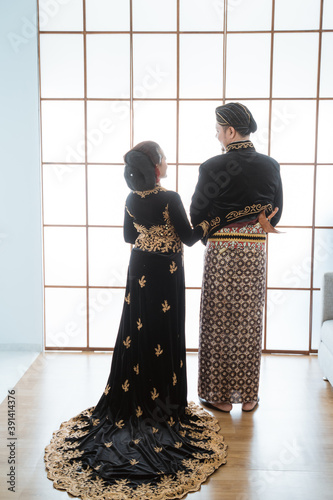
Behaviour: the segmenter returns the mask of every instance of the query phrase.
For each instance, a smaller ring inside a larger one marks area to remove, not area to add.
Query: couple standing
[[[271,158],[257,153],[248,135],[256,130],[256,124],[249,110],[238,102],[216,108],[217,137],[226,153],[210,159],[200,166],[199,178],[190,209],[192,227],[189,222],[179,195],[160,186],[160,179],[166,176],[167,164],[162,148],[150,141],[140,143],[125,155],[125,179],[131,191],[125,203],[124,239],[133,245],[129,264],[123,311],[113,356],[111,370],[104,392],[97,405],[85,410],[62,425],[54,434],[45,452],[46,469],[55,486],[81,498],[155,499],[180,498],[192,491],[197,491],[211,473],[226,462],[226,447],[216,419],[199,407],[187,401],[185,334],[185,290],[183,260],[183,243],[190,246],[201,239],[206,246],[200,318],[199,395],[203,402],[223,411],[230,411],[233,403],[242,403],[243,411],[251,411],[258,401],[262,324],[265,284],[265,236],[279,220],[282,207],[282,190],[278,164]]]

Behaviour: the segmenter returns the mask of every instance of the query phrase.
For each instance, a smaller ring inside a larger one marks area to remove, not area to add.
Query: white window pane
[[[201,290],[196,290],[186,289],[186,305],[185,326],[186,348],[194,348],[198,349],[199,343],[199,317],[201,294]]]
[[[317,79],[318,49],[319,35],[316,33],[295,33],[289,34],[283,33],[281,34],[275,34],[274,43],[273,68],[273,97],[315,97],[317,90]]]
[[[147,140],[151,140],[156,142],[160,145],[164,152],[168,161],[172,163],[176,162],[176,105],[175,101],[164,102],[162,101],[137,101],[134,105],[134,144]]]
[[[87,136],[88,163],[123,163],[123,155],[130,149],[130,118],[129,102],[125,101],[88,101],[87,106],[87,123],[88,129]]]
[[[41,105],[42,109],[42,149],[44,162],[52,162],[81,163],[85,161],[84,123],[84,103],[79,101],[42,101]]]
[[[320,91],[320,97],[333,97],[333,70],[332,66],[333,52],[333,33],[323,33],[322,36],[321,62],[321,68]]]
[[[223,36],[215,34],[208,34],[195,35],[189,34],[180,36],[180,97],[184,97],[189,98],[193,97],[198,98],[222,98],[222,73],[223,67],[222,63],[223,45]],[[217,61],[221,61],[220,65]]]
[[[320,163],[332,163],[332,147],[333,125],[332,121],[333,109],[333,100],[331,101],[321,101],[319,104],[319,113],[318,136],[318,152],[317,161]]]
[[[86,204],[85,181],[85,169],[83,165],[43,165],[43,194],[44,216],[44,224],[50,224],[81,225],[86,223]]]
[[[323,299],[323,295],[322,290],[318,291],[313,291],[313,303],[312,324],[312,328],[311,349],[318,349],[320,340],[320,331],[322,324],[322,317]]]
[[[176,35],[164,34],[160,35],[150,34],[152,35],[139,34],[133,36],[133,70],[134,74],[133,93],[134,98],[147,98],[160,97],[172,98],[176,97],[176,70],[177,66],[176,57]]]
[[[228,5],[228,31],[253,31],[270,30],[272,21],[272,1],[263,0],[231,1],[229,0]],[[255,14],[259,12],[259,15]]]
[[[86,228],[71,227],[69,228],[63,227],[44,227],[44,234],[45,275],[45,285],[67,285],[78,286],[86,284]]]
[[[88,207],[89,213],[88,215],[89,225],[123,225],[125,201],[129,193],[129,189],[124,178],[124,166],[88,165]]]
[[[305,288],[310,287],[311,263],[311,238],[312,234],[311,229],[284,229],[284,234],[270,234],[268,244],[268,287]]]
[[[163,0],[133,0],[133,31],[175,31],[177,28],[177,4],[176,0],[168,0],[168,3]]]
[[[270,34],[228,34],[227,51],[227,69],[226,92],[228,99],[252,97],[269,97],[270,67]],[[253,61],[260,61],[260,64],[256,64],[254,72]],[[246,58],[244,55],[244,48],[246,48]]]
[[[293,0],[292,2],[289,0],[275,0],[275,17],[274,30],[300,30],[317,29],[319,28],[320,14],[320,0]]]
[[[313,205],[311,201],[313,196],[313,183],[314,167],[311,165],[281,165],[281,173],[283,188],[283,210],[279,225],[301,226],[312,225]],[[307,200],[306,204],[303,200]]]
[[[168,164],[167,174],[166,178],[161,179],[161,186],[168,190],[176,191],[176,178],[177,174],[175,165],[170,165]]]
[[[83,4],[82,0],[76,0],[56,1],[50,2],[50,0],[39,0],[39,21],[40,31],[79,31],[83,30]]]
[[[333,226],[333,208],[332,197],[333,175],[333,165],[318,165],[317,170],[316,195],[316,202],[315,225],[318,226]]]
[[[119,327],[124,301],[124,289],[89,289],[89,342],[91,347],[114,347]]]
[[[223,31],[224,13],[224,4],[223,0],[180,0],[180,31]]]
[[[333,29],[333,1],[331,0],[324,0],[323,19],[323,29]]]
[[[256,122],[258,127],[256,132],[252,134],[250,138],[254,145],[256,150],[257,151],[264,154],[268,154],[269,125],[269,100],[249,100],[251,101],[242,100],[242,104],[246,105],[250,110]]]
[[[178,191],[182,199],[186,211],[189,215],[189,208],[191,203],[191,199],[193,195],[198,179],[199,167],[196,165],[179,165],[178,170]]]
[[[310,295],[310,291],[274,290],[268,290],[268,299],[271,307],[267,314],[267,349],[300,350],[308,350],[309,346],[309,317]]]
[[[200,241],[191,247],[184,246],[184,252],[185,274],[185,282],[187,287],[201,287],[202,285],[204,254],[205,247]]]
[[[328,272],[332,272],[333,262],[333,229],[316,229],[315,232],[314,264],[314,288],[321,288],[323,280],[324,273]]]
[[[130,89],[130,43],[129,35],[125,34],[94,34],[92,35],[87,35],[87,93],[88,97],[108,98],[125,98],[129,97]]]
[[[127,269],[130,255],[130,245],[124,242],[123,233],[123,229],[113,228],[89,228],[89,284],[92,286],[125,286],[126,282]]]
[[[89,31],[129,31],[130,27],[130,14],[129,7],[130,3],[129,0],[86,0],[86,29]]]
[[[201,163],[211,157],[221,153],[221,147],[216,138],[216,131],[215,126],[216,122],[215,113],[215,108],[222,103],[219,101],[186,101],[180,102],[179,140],[179,161],[182,163]]]
[[[314,159],[315,125],[316,103],[312,101],[282,101],[273,101],[272,106],[272,117],[271,128],[272,132],[271,139],[271,155],[280,163],[312,163]],[[306,134],[304,129],[306,123]]]
[[[87,343],[87,308],[86,289],[76,288],[45,288],[45,311],[46,333],[46,347],[86,347]]]
[[[40,53],[41,75],[41,96],[44,98],[53,97],[64,97],[68,98],[83,97],[84,93],[83,46],[83,35],[52,35],[48,34],[40,36]]]

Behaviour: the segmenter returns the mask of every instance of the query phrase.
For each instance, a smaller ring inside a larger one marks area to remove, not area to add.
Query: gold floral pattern
[[[182,442],[175,442],[175,446],[174,444],[175,448],[181,448],[182,446]]]
[[[244,216],[246,215],[255,214],[267,209],[272,212],[272,205],[270,204],[263,205],[259,204],[254,204],[250,206],[246,206],[244,209],[237,211],[232,211],[230,212],[225,216],[226,220],[231,221]]]
[[[141,277],[142,278],[138,280],[139,282],[140,287],[143,288],[146,284],[145,276],[144,275]]]
[[[127,336],[126,340],[123,341],[123,343],[127,350],[129,348],[131,344],[131,340],[130,336]]]
[[[139,364],[135,365],[133,368],[134,371],[138,376],[139,372]]]
[[[178,268],[175,262],[173,260],[171,265],[170,263],[170,273],[172,274],[177,271]]]
[[[160,431],[156,428],[154,426],[153,428],[152,426],[152,431],[154,434],[158,432]]]
[[[124,391],[124,392],[128,392],[129,388],[130,385],[128,380],[127,379],[124,383],[123,385],[122,383],[122,387]]]
[[[163,304],[162,302],[162,309],[164,313],[168,311],[168,309],[169,311],[171,307],[168,303],[167,300],[164,300]]]
[[[109,395],[108,394],[111,388],[107,383],[106,389],[105,387],[104,393],[105,395]]]
[[[176,423],[175,422],[172,416],[171,416],[169,420],[168,419],[168,423],[171,427],[172,426]]]
[[[163,348],[162,350],[160,345],[159,343],[155,349],[155,354],[158,358],[163,352]]]
[[[127,304],[130,304],[130,291],[126,297],[125,295],[125,300]]]
[[[65,440],[87,424],[83,420],[87,415],[82,413],[66,422],[62,423],[60,429],[54,433],[50,443],[45,449],[44,459],[48,478],[54,481],[54,487],[62,491],[66,491],[73,496],[88,500],[110,499],[115,498],[131,500],[160,500],[166,498],[173,499],[182,498],[191,492],[199,491],[201,485],[217,468],[226,463],[227,448],[221,435],[217,433],[219,426],[216,419],[193,403],[189,403],[188,407],[190,414],[190,423],[182,425],[187,429],[201,429],[198,433],[198,441],[194,441],[198,451],[194,452],[190,457],[181,461],[184,468],[175,474],[167,475],[162,469],[158,474],[160,478],[157,482],[139,484],[136,488],[131,487],[129,479],[118,479],[111,485],[98,476],[96,477],[96,467],[83,466],[82,455],[77,457],[73,463],[73,458],[64,457],[64,451],[71,445]],[[163,453],[162,446],[155,446],[153,450],[157,453]],[[121,419],[116,425],[120,429],[125,425]],[[206,443],[204,447],[197,447],[200,442]],[[175,444],[181,441],[175,440]]]
[[[104,443],[107,448],[110,448],[113,444],[113,442],[111,441],[107,443]]]
[[[156,389],[157,388],[153,388],[153,391],[151,391],[151,399],[154,400],[158,398],[159,396],[159,394]]]
[[[173,385],[174,387],[177,383],[177,377],[175,371],[173,374]]]
[[[134,225],[139,234],[135,242],[134,247],[145,251],[166,253],[171,251],[175,253],[182,252],[183,246],[179,236],[176,231],[171,221],[169,213],[168,204],[163,213],[164,225],[154,225],[149,228],[145,226],[134,223]]]
[[[143,415],[143,412],[140,406],[138,406],[138,408],[136,410],[136,414],[137,418],[138,418]]]
[[[204,237],[208,234],[209,226],[210,228],[210,223],[207,221],[205,220],[198,224],[198,226],[200,226],[202,228],[203,232],[203,237]]]
[[[141,440],[139,437],[138,439],[134,439],[133,442],[135,445],[139,444]]]
[[[183,366],[183,360],[181,360],[180,363],[180,368],[184,367]]]
[[[138,195],[142,198],[144,198],[147,196],[151,194],[156,194],[161,191],[167,191],[166,189],[160,186],[156,186],[156,187],[150,190],[142,191],[133,191],[133,193]]]
[[[135,465],[139,463],[140,462],[135,459],[131,459],[133,460],[130,460],[130,464],[133,465]]]
[[[98,419],[92,419],[92,422],[93,426],[97,426],[100,422],[100,419],[96,418]]]
[[[137,322],[137,329],[140,330],[143,326],[141,319],[140,317],[139,320]]]

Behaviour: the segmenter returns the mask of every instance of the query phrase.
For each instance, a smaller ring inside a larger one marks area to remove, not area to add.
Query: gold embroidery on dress
[[[133,465],[135,465],[139,463],[140,462],[135,459],[131,459],[133,460],[130,460],[130,464]]]
[[[160,430],[156,429],[158,428],[152,427],[152,431],[154,434],[158,432]]]
[[[141,288],[142,288],[144,287],[146,283],[145,277],[144,274],[141,278],[141,279],[138,280]]]
[[[127,298],[125,295],[125,300],[127,304],[130,304],[130,294],[129,292]]]
[[[136,410],[136,415],[139,419],[140,416],[142,416],[143,412],[140,406],[138,406],[138,408]]]
[[[163,352],[163,348],[162,350],[160,344],[159,345],[158,343],[157,348],[155,348],[155,354],[158,358]]]
[[[134,247],[145,251],[165,253],[171,251],[175,253],[178,253],[182,251],[182,243],[179,236],[176,232],[169,215],[168,204],[163,212],[163,216],[165,223],[164,225],[154,225],[149,228],[145,226],[134,223],[134,225],[139,234],[135,242]]]
[[[131,339],[130,336],[127,336],[126,340],[123,341],[123,343],[127,350],[129,348],[131,343]]]
[[[246,206],[243,210],[236,211],[232,211],[227,214],[225,218],[229,221],[232,220],[236,219],[245,215],[254,214],[261,212],[263,210],[270,209],[268,210],[272,211],[272,205],[270,204],[263,205],[259,204],[254,204],[250,206]]]
[[[107,383],[106,389],[105,387],[104,393],[105,395],[109,395],[108,394],[111,388]]]
[[[139,444],[139,443],[141,440],[141,438],[137,438],[139,439],[134,439],[133,442],[135,445]]]
[[[100,420],[98,419],[92,419],[93,426],[97,426],[100,422]]]
[[[142,321],[141,323],[141,318],[139,318],[139,320],[137,322],[137,329],[140,330],[143,326]]]
[[[173,260],[171,265],[170,263],[170,273],[172,274],[178,269],[176,264]]]
[[[183,360],[181,360],[180,363],[180,368],[184,367],[183,366]]]
[[[124,392],[128,392],[129,388],[129,384],[130,385],[128,380],[127,379],[124,383],[123,385],[122,383],[122,387],[124,391]]]
[[[134,366],[133,369],[138,376],[139,372],[139,364],[138,364]]]
[[[171,427],[172,426],[176,423],[175,422],[172,416],[171,416],[169,420],[168,419],[168,423]]]
[[[114,484],[110,485],[100,477],[96,476],[96,468],[83,463],[81,457],[82,451],[76,450],[68,450],[73,443],[68,443],[67,438],[72,438],[78,435],[79,429],[87,425],[84,420],[91,415],[94,408],[82,412],[68,421],[62,423],[60,428],[54,433],[50,443],[45,449],[44,459],[48,478],[52,480],[55,488],[62,491],[66,491],[74,497],[82,497],[87,496],[87,485],[89,485],[89,499],[96,500],[103,498],[130,498],[134,500],[146,499],[153,500],[164,498],[182,498],[188,493],[198,491],[201,485],[217,468],[226,463],[227,447],[223,440],[223,436],[218,434],[219,428],[217,419],[190,402],[188,407],[191,418],[190,425],[180,423],[181,427],[188,428],[192,431],[198,428],[197,437],[198,441],[192,441],[199,450],[181,461],[185,469],[167,476],[161,469],[160,481],[138,485],[135,489],[131,487],[128,479],[117,479]],[[75,461],[64,454],[64,450],[79,452],[74,454],[78,457]],[[121,420],[115,424],[121,429],[125,422]],[[160,453],[164,449],[160,446],[156,446],[155,452]],[[81,430],[80,438],[86,433]],[[200,441],[206,443],[200,447]]]
[[[165,303],[160,304],[162,305],[162,309],[164,313],[168,311],[168,309],[169,311],[171,307],[168,303],[166,299],[164,302]]]
[[[182,442],[175,442],[175,446],[174,444],[175,448],[181,448],[182,446]]]
[[[177,383],[177,377],[175,373],[173,373],[173,385],[174,387]]]
[[[111,442],[105,443],[104,443],[106,447],[110,448],[113,444],[112,440]]]
[[[151,399],[154,400],[159,397],[159,393],[157,392],[156,388],[153,388],[153,391],[151,391]]]
[[[160,191],[162,191],[166,192],[168,190],[160,186],[156,186],[153,189],[144,191],[133,191],[133,193],[138,195],[142,198],[146,198],[145,197],[151,194],[156,194]]]
[[[183,431],[179,431],[179,434],[183,437],[187,436],[186,435],[186,431],[185,430]]]

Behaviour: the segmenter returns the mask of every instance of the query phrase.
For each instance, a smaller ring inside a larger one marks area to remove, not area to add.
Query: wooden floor
[[[260,397],[260,406],[252,413],[243,413],[237,404],[229,415],[214,411],[220,422],[221,430],[229,447],[228,462],[209,478],[199,492],[188,495],[187,500],[331,500],[333,496],[333,391],[328,382],[323,381],[316,356],[295,356],[263,355],[262,362]],[[51,481],[47,479],[43,461],[44,449],[54,431],[66,420],[88,407],[95,405],[104,389],[109,372],[111,356],[105,353],[42,353],[15,386],[17,427],[16,456],[16,493],[7,491],[6,476],[9,472],[8,458],[7,399],[0,406],[1,445],[0,458],[0,500],[62,500],[70,498],[66,492],[55,490]],[[197,354],[188,354],[189,400],[197,401],[196,385],[197,373]]]

